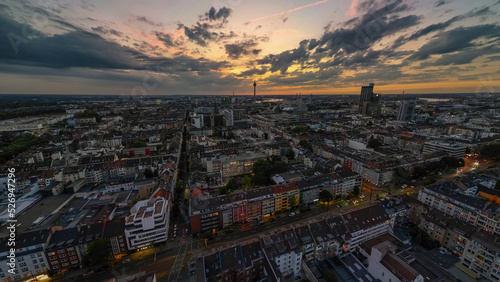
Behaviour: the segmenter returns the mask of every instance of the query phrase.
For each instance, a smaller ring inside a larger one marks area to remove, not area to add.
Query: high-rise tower
[[[369,86],[362,86],[359,103],[359,113],[362,115],[374,116],[378,116],[380,113],[380,95],[376,94],[373,93],[374,83],[370,83]]]
[[[255,79],[253,84],[254,90],[254,104],[256,101],[256,87],[257,85]]]

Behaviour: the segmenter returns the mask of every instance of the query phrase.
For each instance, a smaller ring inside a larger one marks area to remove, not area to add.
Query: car
[[[117,267],[119,264],[119,262],[118,261],[114,262],[111,266],[113,268]]]
[[[128,258],[124,260],[124,263],[127,263],[131,261],[131,260],[132,259]]]
[[[265,223],[262,221],[258,221],[257,224],[257,226],[263,225]]]
[[[291,217],[296,215],[296,213],[294,212],[292,212],[288,215]]]
[[[84,273],[83,276],[84,277],[86,277],[91,275],[95,272],[91,269],[90,270]]]
[[[341,205],[339,204],[336,205],[337,208],[341,208]]]

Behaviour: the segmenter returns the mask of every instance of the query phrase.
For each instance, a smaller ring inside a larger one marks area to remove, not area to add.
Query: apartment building
[[[419,272],[412,267],[404,260],[397,255],[396,254],[396,248],[392,242],[385,241],[373,247],[372,247],[370,255],[368,258],[368,270],[373,277],[382,281],[407,282],[423,282],[425,279]]]
[[[261,236],[261,241],[265,252],[270,261],[274,261],[278,267],[281,273],[285,276],[293,275],[295,277],[299,276],[301,272],[302,252],[294,231],[290,229],[281,232],[266,236]]]
[[[461,257],[462,263],[470,269],[477,273],[482,277],[492,281],[500,281],[500,238],[484,231],[479,231],[472,235],[470,239],[466,243],[464,251]]]
[[[309,226],[306,224],[301,224],[299,225],[293,225],[293,228],[300,247],[302,251],[304,259],[308,260],[306,261],[312,261],[315,257],[315,245],[311,234],[309,230]]]
[[[8,245],[8,238],[0,238],[0,281],[19,281],[35,277],[42,274],[46,274],[49,268],[49,264],[46,257],[45,252],[50,235],[49,230],[39,230],[30,232],[22,233],[17,234],[16,240],[15,267],[15,274],[13,275],[7,271],[11,268],[7,263],[10,262],[8,256],[10,253],[11,246]]]
[[[420,189],[419,194],[417,199],[428,206],[436,209],[470,224],[477,225],[478,218],[487,203],[487,199],[476,198],[460,193],[460,189],[454,182],[444,182],[438,183]]]
[[[295,183],[286,183],[282,184],[272,185],[275,203],[275,211],[284,212],[295,207],[295,206],[299,205],[300,195],[300,191]]]
[[[102,237],[102,232],[103,224],[93,224],[80,227],[76,227],[65,229],[55,231],[49,241],[48,246],[45,251],[46,256],[48,260],[50,269],[56,273],[62,270],[72,268],[79,267],[87,251],[88,244]]]
[[[422,154],[428,154],[434,152],[442,152],[446,153],[451,156],[455,157],[460,158],[464,157],[467,146],[462,144],[454,143],[447,143],[436,141],[428,141],[426,142],[425,142],[423,147]]]
[[[131,215],[126,218],[125,222],[125,234],[128,250],[138,249],[161,242],[167,241],[170,216],[170,206],[168,201],[162,197],[156,197],[158,198],[140,201],[135,204],[130,211]]]
[[[265,252],[261,248],[260,242],[257,239],[247,242],[226,248],[198,258],[190,263],[195,269],[195,273],[197,281],[226,281],[230,282],[249,281],[261,281],[266,277],[271,281],[279,281],[273,273],[272,267],[270,266],[269,261],[265,256]]]
[[[105,222],[104,227],[103,234],[103,238],[108,238],[110,242],[112,253],[115,259],[119,259],[128,252],[127,244],[125,234],[125,222],[122,218],[109,221]]]
[[[389,217],[382,206],[379,203],[356,210],[341,215],[344,222],[350,234],[350,238],[345,247],[346,250],[353,250],[360,244],[366,241],[389,232],[391,226]]]
[[[237,155],[221,156],[207,161],[207,172],[220,171],[223,178],[226,178],[241,175],[250,174],[252,171],[253,163],[259,159],[266,159],[266,154],[259,152],[248,152],[241,154]]]

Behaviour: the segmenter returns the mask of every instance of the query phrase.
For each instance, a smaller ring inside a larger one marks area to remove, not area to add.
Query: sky
[[[151,0],[147,1],[127,0],[94,1],[90,0],[20,0],[14,1],[0,1],[0,94],[94,94],[149,95],[248,95],[253,94],[253,80],[257,83],[257,95],[297,94],[360,94],[360,86],[375,83],[375,92],[383,94],[456,93],[500,93],[500,0],[424,0],[420,1],[370,0],[234,0],[193,1]]]

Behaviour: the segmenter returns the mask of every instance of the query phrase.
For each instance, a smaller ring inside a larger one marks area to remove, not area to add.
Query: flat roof
[[[41,216],[47,216],[54,212],[58,207],[71,197],[72,195],[62,194],[60,195],[46,197],[41,200],[20,214],[16,219],[19,226],[16,227],[18,232],[22,232],[27,231],[27,228],[31,227],[32,223]],[[0,236],[5,236],[8,234],[8,230],[2,227],[0,231]]]

